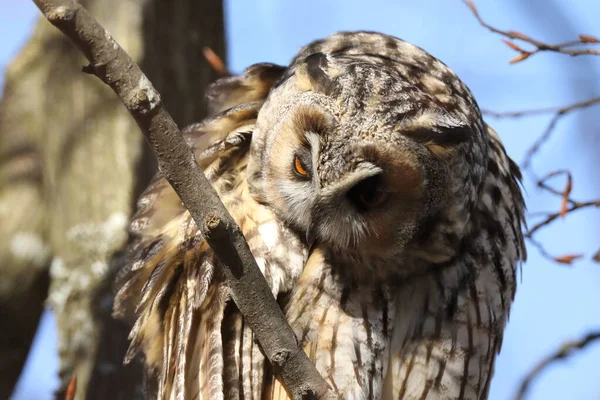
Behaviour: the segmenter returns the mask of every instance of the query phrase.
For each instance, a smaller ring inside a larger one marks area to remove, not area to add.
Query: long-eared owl
[[[522,235],[524,204],[519,185],[520,170],[508,156],[496,133],[486,125],[471,92],[448,67],[423,50],[397,38],[373,32],[341,32],[303,47],[287,68],[267,63],[250,66],[242,75],[217,80],[208,90],[210,117],[182,131],[201,168],[244,233],[255,258],[303,348],[325,379],[345,399],[487,399],[495,361],[516,287],[516,270],[526,256]],[[158,399],[286,399],[288,395],[269,367],[251,330],[231,299],[218,262],[176,194],[159,174],[141,196],[130,228],[135,239],[129,249],[129,264],[114,306],[116,315],[135,317],[128,360],[141,350],[150,373],[155,379]]]

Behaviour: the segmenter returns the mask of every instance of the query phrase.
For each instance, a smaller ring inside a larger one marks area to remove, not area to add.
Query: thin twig
[[[570,112],[581,109],[600,104],[600,95],[586,100],[561,107],[552,107],[529,110],[506,112],[495,112],[486,110],[482,111],[485,115],[496,118],[518,118],[544,114],[553,113],[554,115],[542,133],[528,150],[522,164],[523,169],[529,169],[533,156],[538,152],[543,144],[548,141],[560,119]]]
[[[582,258],[584,256],[581,254],[567,254],[560,256],[554,256],[547,250],[543,244],[532,237],[526,237],[526,238],[530,245],[534,246],[542,257],[552,262],[570,266],[575,261]]]
[[[553,171],[542,178],[532,177],[538,187],[550,193],[561,197],[561,208],[559,212],[542,212],[530,213],[527,217],[544,217],[542,221],[530,228],[526,235],[531,245],[537,248],[539,252],[543,257],[555,262],[569,265],[574,261],[583,257],[579,254],[569,254],[561,256],[554,256],[549,253],[542,244],[533,238],[533,234],[543,227],[548,225],[560,217],[565,217],[568,213],[583,208],[600,206],[600,200],[584,202],[573,200],[570,196],[573,184],[573,179],[569,170]],[[560,119],[568,113],[595,105],[600,104],[600,96],[561,107],[554,107],[508,112],[495,112],[484,110],[482,114],[495,118],[519,118],[550,113],[554,115],[541,135],[528,150],[522,164],[523,169],[528,171],[533,175],[530,167],[533,158],[540,148],[550,137]],[[567,184],[563,190],[558,190],[548,185],[546,180],[557,175],[567,175]]]
[[[572,179],[570,171],[564,170],[559,170],[550,173],[541,179],[537,181],[536,185],[540,188],[554,195],[565,197],[564,192],[556,189],[550,186],[546,183],[550,178],[556,176],[560,174],[566,174],[568,181],[571,181],[572,186]],[[566,199],[569,203],[573,204],[578,203],[574,200],[572,200],[567,194]]]
[[[537,231],[553,222],[557,219],[566,217],[567,214],[585,208],[596,207],[600,207],[600,199],[592,201],[583,202],[572,199],[570,196],[573,186],[573,180],[571,172],[567,170],[558,170],[550,173],[537,181],[537,186],[546,191],[561,198],[561,204],[560,211],[556,212],[540,212],[527,214],[529,218],[534,217],[543,217],[540,221],[532,227],[526,232],[525,237],[529,240],[530,244],[537,248],[539,252],[543,257],[555,262],[563,264],[570,265],[577,260],[583,258],[583,254],[567,254],[560,256],[552,256],[539,241],[535,240],[533,236]],[[564,189],[558,190],[549,185],[547,181],[552,178],[560,175],[566,176],[567,180]]]
[[[563,210],[548,214],[544,220],[536,224],[526,232],[526,237],[531,237],[541,228],[549,224],[563,215]],[[596,201],[582,202],[573,202],[564,212],[564,214],[567,214],[577,210],[580,210],[585,208],[600,207],[600,200],[594,200]]]
[[[559,217],[565,217],[568,213],[587,207],[600,207],[600,201],[578,202],[570,198],[573,185],[572,174],[568,171],[557,171],[549,174],[544,178],[538,179],[530,168],[533,157],[550,138],[561,118],[572,111],[589,107],[600,103],[600,95],[590,99],[562,107],[549,107],[537,109],[508,112],[495,112],[487,110],[481,110],[484,115],[495,118],[517,118],[552,113],[554,114],[542,133],[528,150],[522,164],[522,168],[531,174],[539,187],[551,193],[561,197],[561,207],[559,212],[553,213],[544,213],[544,219],[529,229],[525,237],[537,248],[542,256],[557,262],[570,265],[573,261],[583,257],[579,254],[565,255],[557,257],[551,255],[542,244],[533,238],[533,234],[543,227],[548,225]],[[600,39],[594,36],[583,34],[578,34],[578,39],[553,45],[537,40],[517,31],[504,31],[493,26],[484,21],[472,0],[463,0],[481,26],[504,37],[503,42],[511,48],[519,53],[510,63],[520,62],[539,52],[548,51],[574,56],[583,55],[600,55],[600,49],[589,47],[600,45]],[[565,188],[560,191],[548,186],[545,181],[549,178],[559,174],[566,174],[567,180]],[[531,50],[526,50],[520,47],[515,41],[522,41],[535,47]],[[600,251],[593,258],[600,260]]]
[[[557,44],[549,44],[532,38],[522,33],[515,31],[505,31],[494,27],[485,22],[480,15],[474,3],[470,0],[463,0],[480,24],[492,32],[511,40],[503,40],[508,46],[520,54],[512,59],[509,63],[516,63],[522,61],[539,52],[546,51],[565,54],[573,56],[586,55],[600,55],[600,49],[590,48],[587,46],[595,46],[600,44],[600,39],[590,35],[584,34],[580,34],[578,40],[573,40]],[[513,40],[519,40],[535,47],[531,50],[525,50],[518,46]],[[570,49],[573,47],[579,47],[575,49]]]
[[[488,110],[482,110],[482,114],[495,118],[515,118],[526,117],[545,114],[565,114],[574,110],[586,108],[593,105],[600,104],[600,96],[560,107],[548,107],[536,109],[507,112],[496,112]]]
[[[529,243],[535,247],[538,251],[540,255],[550,261],[564,265],[571,266],[573,262],[583,258],[585,256],[582,254],[564,254],[560,256],[554,256],[548,252],[543,244],[535,239],[531,237],[526,237]]]
[[[529,169],[533,157],[540,149],[542,145],[548,141],[552,134],[556,126],[559,121],[566,113],[556,113],[552,118],[542,133],[531,146],[526,153],[525,157],[522,163],[522,169]]]
[[[160,170],[186,206],[198,227],[219,260],[224,270],[233,299],[251,327],[266,356],[294,399],[310,398],[327,399],[337,398],[298,344],[294,333],[273,296],[253,257],[241,231],[198,166],[190,148],[185,142],[177,126],[162,103],[160,96],[138,66],[93,17],[76,0],[33,0],[47,19],[73,41],[91,63],[88,69],[114,90],[131,114],[156,153]]]
[[[552,172],[548,174],[543,178],[538,181],[537,185],[553,194],[557,195],[561,197],[561,217],[565,217],[567,212],[567,208],[569,204],[574,204],[575,202],[569,198],[573,187],[573,178],[571,172],[567,170],[558,170]],[[565,188],[561,191],[559,191],[546,184],[546,181],[550,179],[559,175],[563,175],[567,177]]]
[[[539,179],[536,184],[540,188],[554,195],[561,197],[561,208],[559,212],[536,213],[535,216],[544,216],[544,220],[533,226],[526,234],[527,237],[532,237],[534,233],[542,227],[549,224],[559,217],[564,217],[569,213],[583,208],[594,207],[600,207],[600,199],[591,201],[583,202],[572,199],[570,196],[573,186],[573,180],[571,172],[567,170],[556,170]],[[558,190],[552,187],[547,183],[549,179],[562,175],[567,176],[567,182],[564,190]],[[535,214],[529,214],[530,218]]]
[[[518,391],[513,400],[522,400],[524,399],[533,380],[539,376],[546,368],[555,362],[566,358],[572,354],[576,350],[580,350],[591,344],[600,338],[600,332],[590,332],[581,339],[563,344],[557,351],[543,359],[528,373],[521,383]]]

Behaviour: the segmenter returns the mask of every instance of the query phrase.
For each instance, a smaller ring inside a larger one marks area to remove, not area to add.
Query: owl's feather
[[[487,399],[495,358],[502,342],[502,334],[516,286],[516,268],[525,257],[525,249],[519,225],[522,220],[523,203],[518,185],[519,173],[516,166],[509,160],[495,132],[490,127],[488,139],[492,148],[488,159],[489,171],[467,231],[474,234],[451,262],[432,266],[430,272],[395,282],[347,282],[336,279],[334,256],[326,257],[327,249],[317,248],[313,250],[295,287],[287,307],[287,317],[304,349],[331,386],[346,399]],[[269,399],[290,399],[278,382],[268,395]],[[506,187],[509,192],[498,194],[499,187]]]
[[[228,290],[217,267],[217,261],[199,232],[189,213],[164,177],[158,174],[141,196],[130,229],[136,240],[130,247],[130,271],[116,297],[115,315],[123,317],[135,315],[136,321],[130,336],[132,341],[126,360],[143,350],[147,365],[158,377],[158,398],[184,399],[196,396],[200,399],[222,398],[224,387],[231,391],[231,385],[252,366],[255,376],[248,376],[248,382],[240,382],[240,393],[260,393],[251,384],[251,379],[260,379],[265,360],[253,341],[252,333],[229,298]],[[305,252],[295,234],[278,222],[271,211],[251,198],[244,178],[250,137],[259,110],[271,84],[281,71],[281,67],[265,64],[251,67],[241,76],[216,82],[210,89],[211,107],[216,114],[203,123],[193,125],[182,132],[193,150],[198,163],[247,238],[250,248],[275,295],[290,288],[304,261]],[[251,356],[240,359],[241,348],[247,350]],[[227,329],[221,330],[223,318],[228,322]],[[222,351],[230,355],[225,366]]]
[[[505,151],[496,133],[484,123],[470,91],[450,69],[420,48],[395,38],[372,32],[344,32],[305,46],[287,68],[266,64],[252,66],[241,76],[219,80],[209,89],[210,119],[192,126],[184,133],[202,169],[241,228],[273,293],[281,303],[303,349],[332,387],[345,399],[487,399],[494,363],[516,288],[516,269],[526,257],[522,234],[524,204],[519,185],[520,171]],[[178,198],[164,178],[157,176],[141,197],[132,224],[131,269],[116,299],[116,313],[136,317],[128,359],[141,350],[149,368],[157,375],[159,399],[289,399],[289,395],[272,372],[229,293],[214,256]],[[303,173],[293,169],[300,162]]]

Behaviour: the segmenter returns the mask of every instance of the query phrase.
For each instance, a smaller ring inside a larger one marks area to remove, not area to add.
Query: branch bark
[[[540,361],[525,377],[520,383],[518,391],[513,400],[523,400],[526,396],[533,380],[535,380],[547,367],[556,362],[567,358],[576,350],[580,350],[585,348],[600,339],[600,332],[595,331],[587,334],[583,337],[577,340],[565,343],[554,352]]]
[[[90,62],[88,69],[114,90],[133,117],[156,153],[160,169],[190,212],[196,223],[223,266],[234,301],[252,328],[264,352],[293,398],[337,398],[298,344],[294,334],[273,296],[252,255],[241,231],[198,166],[191,151],[183,139],[177,126],[163,105],[161,98],[148,79],[130,57],[83,7],[74,0],[34,0],[47,19],[74,42]]]

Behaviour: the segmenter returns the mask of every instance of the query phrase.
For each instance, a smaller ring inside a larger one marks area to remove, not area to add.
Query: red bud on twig
[[[68,383],[65,395],[65,400],[74,400],[75,398],[76,391],[77,385],[77,379],[76,375],[73,375]]]
[[[208,47],[204,47],[203,52],[204,55],[211,67],[220,75],[225,77],[231,75],[227,69],[223,61],[212,49]]]
[[[518,46],[518,45],[511,41],[504,39],[501,40],[506,44],[512,49],[519,52],[524,53],[526,52]]]
[[[465,4],[470,8],[473,13],[477,16],[479,15],[475,5],[471,0],[465,0]]]
[[[562,200],[561,205],[560,216],[564,218],[566,216],[568,209],[569,196],[571,192],[572,188],[572,178],[570,174],[567,174],[567,183],[565,188],[562,194]]]
[[[571,265],[573,261],[578,260],[576,259],[580,259],[584,256],[581,254],[569,254],[557,257],[553,259],[557,262],[563,264]]]
[[[522,53],[509,61],[510,64],[514,64],[524,60],[528,58],[532,53],[530,52],[523,51]]]
[[[581,42],[586,43],[600,43],[600,39],[597,38],[593,36],[585,34],[580,34],[578,35]]]

